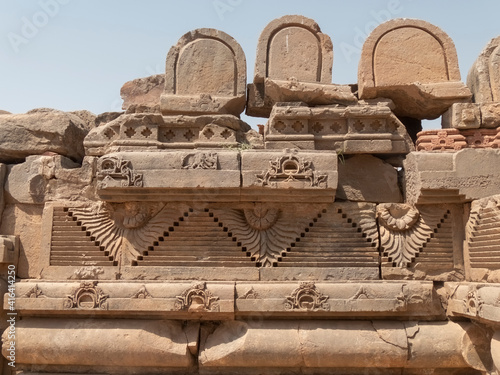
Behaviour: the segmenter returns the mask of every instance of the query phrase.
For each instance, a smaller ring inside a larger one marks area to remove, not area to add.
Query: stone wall
[[[445,375],[500,374],[500,168],[500,76],[497,61],[499,39],[493,39],[471,68],[466,85],[461,81],[454,43],[442,30],[424,20],[393,19],[377,27],[364,43],[356,85],[332,84],[333,45],[313,20],[300,16],[285,16],[268,24],[259,38],[253,81],[247,85],[245,52],[231,36],[215,29],[198,29],[185,34],[166,56],[166,73],[128,82],[122,87],[123,112],[94,115],[87,111],[68,113],[47,109],[0,116],[0,293],[5,294],[0,326],[3,330],[3,374],[368,374]],[[269,118],[259,133],[239,118],[244,109],[248,115]],[[442,118],[442,129],[421,131],[421,119]]]

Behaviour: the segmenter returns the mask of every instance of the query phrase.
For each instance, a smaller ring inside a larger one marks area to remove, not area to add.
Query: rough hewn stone
[[[442,30],[431,24],[421,20],[405,19],[393,19],[378,26],[370,35],[364,43],[358,72],[359,99],[368,99],[378,97],[386,97],[392,99],[396,106],[394,111],[397,115],[421,119],[438,117],[450,106],[455,102],[469,101],[471,97],[470,90],[461,82],[456,51],[453,42]]]
[[[339,182],[336,195],[337,199],[342,199],[352,201],[360,201],[380,203],[383,202],[393,202],[397,203],[402,201],[402,195],[398,185],[398,175],[397,171],[394,167],[378,158],[370,155],[355,155],[355,156],[343,158],[338,164]]]
[[[500,101],[500,72],[498,66],[500,59],[500,37],[496,37],[489,41],[470,69],[467,78],[467,83],[473,95],[474,102],[479,103],[496,102]]]
[[[49,109],[36,109],[24,114],[6,115],[0,116],[0,162],[9,163],[19,162],[30,155],[38,155],[47,152],[52,152],[60,154],[79,162],[84,158],[83,140],[88,132],[87,125],[80,118],[73,114]]]
[[[165,74],[158,74],[149,77],[141,78],[126,82],[122,87],[120,91],[120,95],[124,101],[122,107],[127,113],[160,112],[160,97],[164,90],[165,82]]]

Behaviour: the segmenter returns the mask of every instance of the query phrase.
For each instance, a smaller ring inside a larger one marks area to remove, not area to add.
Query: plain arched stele
[[[170,49],[166,59],[165,89],[161,97],[161,110],[163,115],[182,114],[230,114],[238,116],[244,111],[246,96],[246,58],[240,45],[228,34],[216,29],[203,28],[194,30],[183,35],[175,46]]]
[[[248,95],[247,114],[251,116],[269,117],[274,104],[281,102],[298,102],[310,105],[353,104],[357,101],[348,85],[332,85],[333,45],[328,35],[322,33],[318,25],[314,20],[299,15],[288,15],[272,21],[266,26],[260,35],[257,50],[253,84],[249,85]]]
[[[396,106],[395,113],[399,116],[406,116],[419,119],[439,117],[453,102],[468,101],[471,96],[470,91],[460,80],[460,75],[456,50],[453,42],[450,37],[439,28],[425,21],[412,19],[395,19],[384,23],[376,28],[367,39],[363,46],[358,72],[359,99],[371,99],[379,97],[386,97],[392,99]]]

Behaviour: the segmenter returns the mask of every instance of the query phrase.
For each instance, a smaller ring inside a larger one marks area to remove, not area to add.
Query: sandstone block
[[[249,125],[234,115],[171,116],[164,116],[154,113],[133,113],[122,115],[107,123],[92,130],[84,140],[84,144],[87,155],[99,156],[120,150],[184,149],[203,148],[237,147],[239,143],[247,143],[246,134],[251,129]]]
[[[481,127],[486,128],[491,128],[491,129],[500,127],[500,103],[481,103],[480,107],[481,115]]]
[[[159,74],[148,77],[141,78],[126,82],[122,87],[120,91],[120,94],[124,102],[123,103],[122,108],[128,113],[160,112],[160,97],[164,90],[165,82],[165,74]]]
[[[500,193],[500,173],[497,166],[500,162],[500,151],[495,149],[464,149],[457,152],[443,153],[413,152],[408,155],[404,163],[406,180],[405,184],[406,200],[410,203],[434,203],[461,202],[488,197]]]
[[[83,140],[88,132],[87,126],[80,118],[73,114],[49,109],[37,109],[24,114],[0,115],[0,162],[9,163],[17,163],[31,155],[38,155],[47,152],[54,152],[70,158],[78,162],[82,160],[84,155]]]
[[[176,45],[172,47],[167,55],[165,81],[165,88],[160,100],[161,111],[164,115],[171,114],[231,114],[237,116],[244,110],[246,99],[246,61],[244,53],[240,45],[229,35],[221,31],[213,29],[198,29],[183,35]]]
[[[8,203],[39,204],[49,201],[62,200],[82,200],[94,198],[92,182],[94,171],[93,158],[86,158],[81,166],[69,159],[61,155],[49,156],[40,156],[35,155],[27,157],[24,163],[11,166],[9,171],[9,175],[5,185],[6,199]]]
[[[473,95],[474,102],[479,103],[496,102],[500,101],[500,72],[498,66],[500,59],[500,37],[496,37],[489,41],[489,42],[480,54],[470,69],[467,78],[467,83]]]
[[[236,321],[223,323],[201,343],[201,352],[199,356],[199,366],[205,370],[230,368],[234,371],[258,367],[264,369],[314,368],[315,370],[331,368],[345,368],[352,370],[368,367],[422,369],[434,368],[465,369],[485,369],[481,359],[490,355],[485,351],[490,341],[487,337],[480,338],[480,330],[470,323],[434,322],[356,321],[267,321],[255,322]],[[469,348],[474,344],[484,344],[479,354]],[[281,333],[279,340],[269,340],[277,330]]]
[[[7,169],[7,165],[0,163],[0,225],[1,227],[2,219],[2,214],[4,209],[5,203],[4,191],[4,187],[6,180]]]
[[[481,112],[479,104],[471,103],[455,103],[443,114],[441,122],[443,128],[469,129],[473,129],[481,127]]]
[[[0,263],[5,264],[9,264],[17,266],[18,262],[19,254],[19,236],[10,236],[0,235]]]
[[[81,366],[138,367],[190,368],[193,364],[193,359],[188,349],[188,344],[180,322],[151,320],[108,320],[94,319],[81,321],[77,319],[40,319],[34,318],[17,321],[16,332],[16,362],[20,364],[40,365]],[[9,356],[7,346],[4,345],[2,355]],[[7,331],[3,335],[4,342],[8,342]],[[40,334],[46,339],[40,341]]]
[[[371,155],[354,155],[356,156],[346,158],[338,164],[339,176],[339,183],[336,195],[337,198],[352,201],[360,201],[381,203],[382,202],[402,202],[402,195],[398,183],[397,171],[394,167]]]
[[[333,57],[333,48],[330,37],[322,33],[316,22],[306,17],[295,15],[288,15],[272,21],[264,29],[259,38],[253,84],[249,84],[249,98],[247,106],[247,114],[253,116],[268,117],[274,104],[281,101],[304,101],[309,104],[354,103],[356,99],[347,86],[331,86]]]
[[[452,40],[440,29],[424,21],[409,19],[393,19],[378,26],[370,35],[363,46],[358,75],[359,95],[360,99],[382,97],[391,98],[394,102],[396,107],[394,111],[396,115],[421,119],[438,117],[448,109],[455,102],[466,102],[470,100],[471,96],[470,90],[461,82],[456,51]]]

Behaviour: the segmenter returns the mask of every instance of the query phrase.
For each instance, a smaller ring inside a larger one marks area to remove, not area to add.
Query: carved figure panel
[[[97,169],[97,189],[103,189],[117,187],[142,187],[143,185],[142,175],[134,172],[132,165],[129,160],[123,160],[120,158],[112,156],[104,157],[98,160]]]

